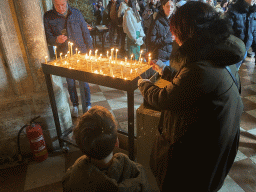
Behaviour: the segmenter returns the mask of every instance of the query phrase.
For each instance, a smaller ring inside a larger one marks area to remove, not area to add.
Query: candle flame
[[[81,51],[78,51],[78,55],[80,52]]]
[[[94,73],[98,74],[99,73],[96,69],[94,72]]]

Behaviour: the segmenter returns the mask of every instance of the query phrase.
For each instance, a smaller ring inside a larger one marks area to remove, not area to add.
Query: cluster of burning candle
[[[106,57],[102,57],[102,53],[98,55],[98,50],[96,49],[93,57],[91,49],[88,54],[81,54],[76,47],[76,52],[77,53],[73,54],[73,43],[68,43],[68,50],[67,54],[63,57],[62,53],[59,53],[59,60],[57,55],[56,46],[55,51],[56,60],[48,62],[52,65],[66,67],[70,69],[74,69],[81,70],[93,73],[98,74],[121,78],[126,80],[131,79],[141,75],[139,74],[145,71],[151,67],[149,64],[151,60],[151,54],[148,55],[148,62],[144,62],[144,60],[142,57],[142,51],[140,51],[139,61],[135,60],[133,53],[128,60],[126,56],[124,60],[117,58],[118,49],[113,48],[109,51],[106,52]],[[47,57],[45,57],[45,62],[47,65]],[[114,75],[114,71],[118,71]],[[114,54],[115,51],[115,56]]]

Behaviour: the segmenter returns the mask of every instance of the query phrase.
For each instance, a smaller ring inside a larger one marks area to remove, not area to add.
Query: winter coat
[[[170,19],[167,18],[163,10],[164,9],[160,9],[155,19],[151,24],[147,34],[146,41],[148,47],[148,51],[152,54],[152,59],[159,59],[164,62],[170,59],[170,57],[172,50],[172,44],[173,40],[172,39],[172,35],[170,31],[170,27],[169,25]]]
[[[123,19],[123,29],[124,33],[126,33],[129,39],[130,38],[136,44],[140,46],[144,43],[143,40],[143,38],[145,35],[142,25],[142,22],[140,21],[138,22],[135,16],[131,7],[129,7],[125,12]],[[136,31],[139,31],[139,38],[137,38],[136,33]]]
[[[119,24],[122,25],[123,21],[123,17],[125,12],[129,7],[126,2],[121,2],[121,3],[118,10],[118,16]]]
[[[111,6],[113,2],[110,0],[108,5],[107,6],[106,11],[108,20],[111,21],[110,14],[110,12]],[[120,1],[118,0],[116,0],[116,11],[118,14],[118,10],[120,6]]]
[[[229,8],[227,12],[227,16],[231,22],[233,30],[234,30],[234,35],[239,38],[244,42],[246,46],[246,50],[248,50],[252,45],[253,51],[256,51],[254,47],[256,44],[256,34],[255,30],[256,26],[256,5],[252,6],[248,6],[250,5],[244,0],[239,0],[234,4],[232,4]]]
[[[146,174],[144,169],[141,165],[130,160],[127,155],[120,153],[116,153],[113,158],[113,161],[109,168],[100,170],[100,169],[91,163],[88,157],[84,155],[77,159],[73,166],[68,169],[65,175],[62,180],[63,190],[64,192],[69,191],[69,192],[74,191],[74,192],[79,191],[86,191],[90,192],[95,191],[127,192],[125,191],[134,192],[146,192],[150,191],[150,189]]]
[[[176,53],[175,57],[170,61],[172,68],[165,66],[162,77],[171,83],[162,89],[149,82],[144,82],[139,85],[139,89],[147,103],[161,110],[161,115],[158,130],[158,136],[152,151],[150,164],[159,186],[164,191],[185,192],[195,190],[199,192],[210,192],[217,191],[222,185],[234,161],[238,149],[240,129],[240,120],[243,110],[243,104],[239,94],[239,90],[225,67],[229,65],[238,82],[240,82],[238,73],[234,64],[242,60],[245,53],[245,47],[242,41],[234,36],[230,36],[227,40],[224,40],[217,44],[204,42],[194,39],[190,39],[183,44]]]
[[[154,13],[157,13],[159,10],[155,7],[154,6],[152,3],[149,3],[148,7],[147,5],[143,13],[142,14],[143,21],[144,25],[145,26],[143,27],[148,29],[150,26],[154,18],[153,17]]]
[[[79,48],[77,49],[82,53],[84,53],[91,49],[93,49],[92,41],[89,30],[81,12],[77,9],[73,8],[69,6],[67,19],[62,15],[58,13],[55,9],[48,11],[44,14],[44,24],[46,36],[47,43],[52,46],[57,46],[57,52],[60,53],[66,54],[68,50],[68,43],[69,41],[73,43],[73,51],[75,54],[75,48]],[[66,28],[68,40],[61,44],[60,44],[56,42],[57,36],[62,35],[62,30]]]

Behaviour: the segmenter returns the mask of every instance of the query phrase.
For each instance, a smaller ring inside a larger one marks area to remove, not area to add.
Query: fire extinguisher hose
[[[20,144],[20,135],[24,128],[26,128],[28,125],[27,124],[25,125],[19,130],[18,135],[17,141],[18,151],[18,159],[20,162],[23,161],[21,153]]]

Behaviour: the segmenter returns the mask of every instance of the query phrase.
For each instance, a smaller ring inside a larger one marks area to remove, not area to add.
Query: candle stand
[[[72,132],[72,127],[62,133],[60,124],[59,117],[54,94],[52,80],[51,75],[61,76],[62,77],[71,78],[79,81],[82,103],[83,112],[86,112],[86,105],[84,95],[85,95],[85,91],[82,85],[82,82],[86,82],[99,85],[117,89],[127,91],[128,118],[128,138],[129,157],[131,160],[135,160],[134,153],[134,94],[134,90],[138,88],[137,83],[139,78],[150,78],[154,73],[152,68],[148,67],[146,70],[132,78],[127,80],[122,78],[118,78],[106,75],[98,74],[81,69],[71,68],[64,67],[60,65],[54,65],[52,61],[48,63],[42,63],[42,69],[44,73],[51,105],[54,119],[58,138],[61,149],[65,141],[66,142],[71,144],[77,146],[73,140],[69,136]],[[127,134],[123,132],[120,134]]]

